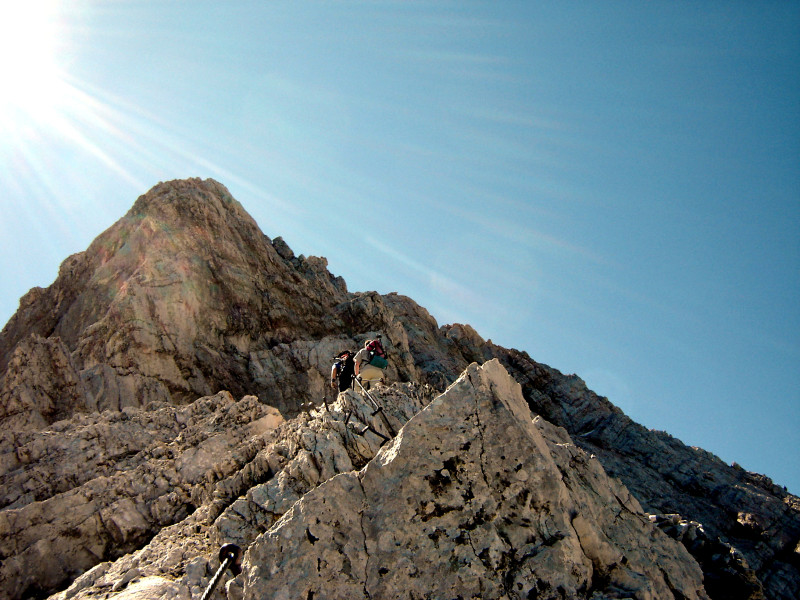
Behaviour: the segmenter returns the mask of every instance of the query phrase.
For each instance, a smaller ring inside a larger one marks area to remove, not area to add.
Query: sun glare
[[[59,40],[59,29],[58,25],[59,3],[55,0],[36,0],[30,1],[0,0],[0,123],[5,122],[6,127],[24,116],[35,119],[46,119],[46,114],[57,106],[62,99],[64,85],[60,76],[56,60]]]

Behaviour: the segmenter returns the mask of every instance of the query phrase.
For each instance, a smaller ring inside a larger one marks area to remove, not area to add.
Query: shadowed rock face
[[[89,597],[132,589],[199,596],[214,564],[215,546],[231,538],[246,546],[269,531],[292,504],[337,474],[365,467],[385,441],[373,431],[354,431],[353,422],[381,431],[381,421],[356,393],[335,400],[327,384],[332,357],[344,348],[356,349],[380,332],[391,357],[386,379],[396,383],[379,391],[397,429],[473,364],[496,359],[521,386],[521,393],[551,454],[569,445],[578,471],[580,448],[598,458],[589,462],[621,481],[644,510],[659,515],[658,525],[692,552],[704,571],[707,593],[713,598],[794,598],[800,586],[800,507],[797,500],[766,478],[726,465],[713,455],[637,425],[604,398],[594,395],[580,379],[535,362],[525,353],[486,342],[468,324],[439,326],[426,310],[401,294],[349,293],[343,280],[330,274],[324,258],[296,256],[280,237],[270,241],[221,183],[194,179],[161,183],[136,201],[132,209],[81,253],[68,257],[51,287],[30,290],[0,335],[0,596],[15,598],[41,596],[62,588],[92,566],[66,593],[68,597]],[[585,586],[585,574],[559,584],[581,596],[589,590],[611,589],[611,567],[596,568],[590,557],[592,576]],[[251,432],[246,419],[260,422],[277,409],[288,422]],[[299,407],[310,401],[319,406],[326,395],[332,411],[306,416]],[[588,482],[558,467],[572,494]],[[218,448],[204,445],[204,437],[219,441],[219,428],[231,428],[231,438]],[[503,444],[513,447],[524,435],[498,432]],[[554,444],[555,430],[545,420],[565,430],[570,437]],[[231,598],[245,592],[239,579],[230,586]],[[518,567],[486,561],[508,574]],[[547,598],[545,580],[532,589]],[[575,532],[585,524],[570,517]]]
[[[705,549],[698,551],[698,558],[704,566],[708,580],[715,582],[707,590],[718,598],[759,598],[763,587],[765,598],[794,598],[800,582],[800,500],[762,475],[747,472],[737,466],[728,466],[711,453],[685,445],[665,432],[649,430],[635,423],[604,398],[598,397],[576,376],[566,376],[546,366],[534,362],[526,354],[495,347],[499,358],[522,387],[528,404],[534,412],[567,429],[576,444],[597,456],[609,474],[619,478],[649,513],[679,514],[688,520],[703,523],[705,534],[737,549],[736,568],[727,560],[709,561]]]

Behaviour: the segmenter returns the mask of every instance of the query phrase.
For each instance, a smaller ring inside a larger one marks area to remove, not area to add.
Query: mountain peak
[[[144,404],[153,399],[182,402],[223,389],[239,394],[263,395],[265,389],[248,373],[247,356],[278,341],[317,332],[330,317],[332,308],[347,298],[344,282],[327,272],[325,259],[295,258],[283,240],[273,243],[223,185],[211,179],[188,179],[160,183],[138,199],[125,216],[95,239],[86,251],[65,259],[54,284],[26,295],[22,307],[0,334],[0,375],[6,367],[16,346],[32,332],[44,338],[58,337],[74,357],[78,370],[92,369],[99,373],[90,405],[98,409]]]
[[[317,570],[337,578],[349,568],[354,590],[374,598],[397,597],[401,582],[423,573],[414,590],[441,589],[443,596],[519,597],[522,589],[542,598],[668,597],[725,598],[790,598],[799,587],[800,501],[766,479],[728,466],[716,457],[634,423],[607,399],[596,396],[581,380],[534,361],[526,353],[496,346],[466,324],[442,325],[412,299],[393,293],[349,292],[343,280],[330,274],[325,258],[297,256],[280,236],[271,241],[222,184],[208,178],[162,182],[137,199],[130,211],[82,252],[66,258],[53,285],[30,291],[0,335],[0,595],[14,600],[61,590],[58,598],[95,598],[106,590],[170,589],[172,597],[199,597],[218,563],[214,557],[220,545],[230,541],[250,548],[247,580],[232,580],[229,598],[266,595],[258,574],[274,575],[274,565],[253,561],[280,555],[285,544]],[[382,383],[367,392],[335,394],[330,385],[332,359],[343,349],[357,350],[380,334],[390,360]],[[323,597],[322,589],[306,589],[303,568],[280,573],[295,595]],[[378,556],[398,557],[397,566],[373,564]],[[342,488],[370,499],[355,505]],[[554,570],[549,560],[567,560]]]
[[[225,186],[213,179],[188,178],[161,182],[138,198],[125,217],[131,219],[140,219],[146,217],[157,218],[175,225],[182,224],[187,225],[207,223],[216,219],[238,219],[250,223],[257,228],[255,223],[239,202],[235,200]]]

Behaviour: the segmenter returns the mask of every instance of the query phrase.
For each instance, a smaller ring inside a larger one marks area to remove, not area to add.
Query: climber
[[[348,350],[344,350],[337,355],[331,371],[331,387],[336,388],[338,383],[338,391],[342,392],[352,387],[355,367],[352,353]]]
[[[383,368],[371,363],[377,355],[374,350],[370,350],[371,345],[375,348],[374,344],[375,340],[367,340],[363,348],[356,354],[354,359],[355,365],[355,374],[366,390],[369,389],[371,382],[379,381],[383,383],[384,379]],[[381,357],[383,366],[388,364],[385,358]],[[379,347],[383,350],[379,340],[377,340]]]

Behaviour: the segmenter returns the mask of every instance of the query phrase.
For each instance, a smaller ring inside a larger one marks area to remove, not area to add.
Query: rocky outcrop
[[[741,554],[733,547],[707,535],[702,524],[684,519],[679,515],[650,515],[650,520],[671,537],[681,542],[698,562],[704,573],[704,585],[712,597],[725,598],[732,600],[760,600],[764,598],[763,588],[755,573]]]
[[[393,434],[357,393],[335,398],[328,384],[331,358],[344,348],[355,350],[380,332],[390,355],[389,386],[380,389],[394,432],[437,393],[444,392],[470,364],[498,360],[518,383],[551,453],[569,447],[576,470],[587,453],[614,481],[617,477],[647,513],[680,515],[685,522],[702,524],[703,548],[716,548],[709,558],[681,538],[703,569],[711,598],[727,598],[725,589],[746,589],[770,599],[793,598],[800,585],[800,501],[764,477],[725,464],[711,454],[634,423],[606,399],[593,394],[580,379],[533,361],[525,352],[499,347],[465,324],[439,325],[425,309],[403,295],[348,291],[344,281],[328,272],[325,258],[297,256],[282,238],[269,239],[219,182],[195,179],[162,183],[138,199],[127,215],[96,239],[86,251],[67,258],[52,286],[30,290],[0,335],[0,591],[10,597],[41,596],[61,589],[69,597],[146,593],[196,596],[211,574],[217,545],[232,539],[245,546],[269,532],[285,512],[335,475],[362,469]],[[288,420],[282,426],[253,434],[244,422],[278,416]],[[574,590],[599,590],[605,575],[583,589],[574,577]],[[545,420],[567,432],[569,439],[548,430]],[[230,591],[232,599],[245,588],[238,578]],[[330,411],[301,410],[327,401]],[[500,434],[508,447],[518,442],[509,435]]]
[[[390,387],[380,386],[369,396],[349,392],[262,434],[262,448],[243,465],[223,478],[212,477],[216,482],[213,487],[206,484],[205,493],[192,495],[198,500],[197,509],[180,521],[159,531],[146,546],[111,563],[104,563],[82,575],[67,589],[56,596],[59,600],[103,597],[118,592],[128,593],[128,588],[146,580],[150,586],[173,582],[175,594],[196,598],[200,596],[219,564],[215,560],[216,550],[224,543],[234,542],[245,548],[262,533],[270,529],[303,495],[338,474],[347,472],[367,464],[396,431],[431,400],[432,390],[413,384],[396,384]],[[216,458],[222,465],[210,467],[213,473],[224,467],[228,459],[225,455]],[[386,420],[376,413],[373,401],[382,407]]]
[[[0,379],[0,421],[3,425],[2,437],[12,436],[14,432],[41,429],[48,424],[86,410],[85,402],[87,391],[67,348],[58,337],[44,338],[33,332],[15,348],[5,372]]]
[[[360,471],[337,476],[301,498],[282,519],[251,545],[244,562],[243,598],[485,598],[598,598],[617,597],[706,599],[700,569],[685,549],[656,529],[624,487],[606,476],[598,461],[573,445],[565,432],[530,414],[519,388],[496,360],[481,367],[471,365],[460,379],[400,431],[399,435]]]
[[[188,180],[161,184],[137,200],[127,215],[95,240],[86,251],[66,259],[52,287],[33,290],[21,300],[20,309],[0,333],[0,373],[5,372],[20,344],[33,335],[48,339],[58,338],[70,354],[85,390],[83,397],[88,410],[118,409],[127,406],[142,406],[152,401],[185,402],[225,389],[238,397],[245,394],[263,395],[264,389],[252,381],[251,352],[264,352],[281,343],[325,335],[336,328],[328,323],[334,307],[348,299],[343,281],[328,274],[324,259],[295,257],[282,241],[271,242],[223,186],[211,180]],[[42,368],[40,378],[58,374],[59,368]],[[47,402],[47,394],[30,397],[35,405]]]
[[[375,413],[370,398],[349,391],[330,404],[297,417],[267,434],[270,440],[248,464],[263,464],[256,479],[243,474],[241,487],[249,490],[221,511],[213,507],[225,494],[215,493],[182,522],[162,530],[143,549],[88,571],[56,598],[143,597],[198,597],[219,565],[214,550],[224,540],[248,547],[243,574],[219,587],[216,598],[388,598],[403,597],[562,598],[667,597],[704,598],[701,569],[680,544],[658,530],[624,486],[606,476],[597,460],[573,445],[565,432],[530,414],[517,385],[495,360],[481,368],[474,364],[446,393],[430,403],[429,392],[410,383],[377,388],[372,398],[385,409],[386,422]],[[504,443],[510,434],[518,443]],[[390,429],[399,432],[390,442]]]
[[[96,565],[139,548],[165,527],[183,520],[211,497],[217,482],[224,481],[248,464],[264,444],[264,435],[277,427],[283,419],[275,409],[262,404],[253,396],[235,402],[228,392],[222,392],[182,408],[165,405],[73,417],[46,430],[21,436],[15,457],[4,457],[5,470],[0,479],[4,508],[0,514],[0,588],[6,598],[29,598],[57,588]]]

